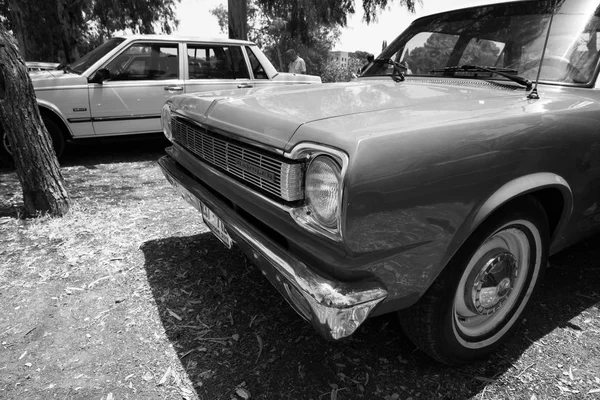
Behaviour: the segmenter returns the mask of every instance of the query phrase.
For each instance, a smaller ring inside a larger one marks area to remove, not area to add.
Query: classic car
[[[52,139],[55,151],[60,158],[64,150],[66,142],[71,140],[112,136],[161,133],[160,114],[162,105],[175,94],[224,89],[272,86],[307,83],[321,83],[321,78],[316,76],[279,73],[257,46],[251,42],[226,39],[210,39],[157,35],[139,35],[112,38],[71,64],[57,66],[61,69],[45,69],[49,64],[27,63],[42,117]],[[0,124],[0,159],[10,159],[10,147]]]
[[[326,338],[337,340],[354,333],[367,317],[398,312],[403,330],[425,353],[446,364],[462,364],[491,354],[515,332],[542,279],[548,256],[600,230],[600,83],[597,78],[600,43],[599,0],[522,0],[445,12],[416,19],[354,82],[174,96],[162,109],[163,131],[172,143],[159,163],[167,179],[202,215],[204,222],[227,247],[238,246],[261,270],[293,308]]]

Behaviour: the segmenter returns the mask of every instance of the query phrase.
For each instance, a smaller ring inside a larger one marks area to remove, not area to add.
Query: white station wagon
[[[319,76],[279,73],[253,42],[225,39],[204,40],[199,38],[156,35],[138,35],[112,38],[75,62],[55,70],[30,72],[43,120],[52,138],[55,151],[60,157],[68,140],[161,132],[160,118],[162,105],[175,94],[228,89],[322,82]],[[0,159],[9,156],[10,151],[7,140],[0,125]]]

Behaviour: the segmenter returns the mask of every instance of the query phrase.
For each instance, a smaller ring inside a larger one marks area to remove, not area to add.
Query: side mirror
[[[111,76],[109,70],[105,68],[104,68],[97,70],[95,74],[90,78],[89,82],[92,83],[97,83],[101,84],[105,81],[110,79]]]

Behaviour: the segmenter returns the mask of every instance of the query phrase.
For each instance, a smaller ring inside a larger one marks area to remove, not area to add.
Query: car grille
[[[199,126],[195,125],[175,116],[172,120],[172,128],[173,140],[207,163],[212,165],[226,172],[240,180],[276,197],[288,201],[295,201],[303,199],[304,195],[303,184],[304,164],[291,162],[284,158],[271,155],[249,146],[217,135]]]

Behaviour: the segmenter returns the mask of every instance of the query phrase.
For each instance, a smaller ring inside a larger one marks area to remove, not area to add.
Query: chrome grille
[[[302,200],[304,196],[303,185],[303,177],[304,171],[302,163],[295,163],[254,149],[249,146],[219,137],[203,128],[184,121],[176,117],[172,121],[172,128],[173,140],[191,152],[204,161],[229,173],[244,182],[248,183],[282,199],[288,201]]]

